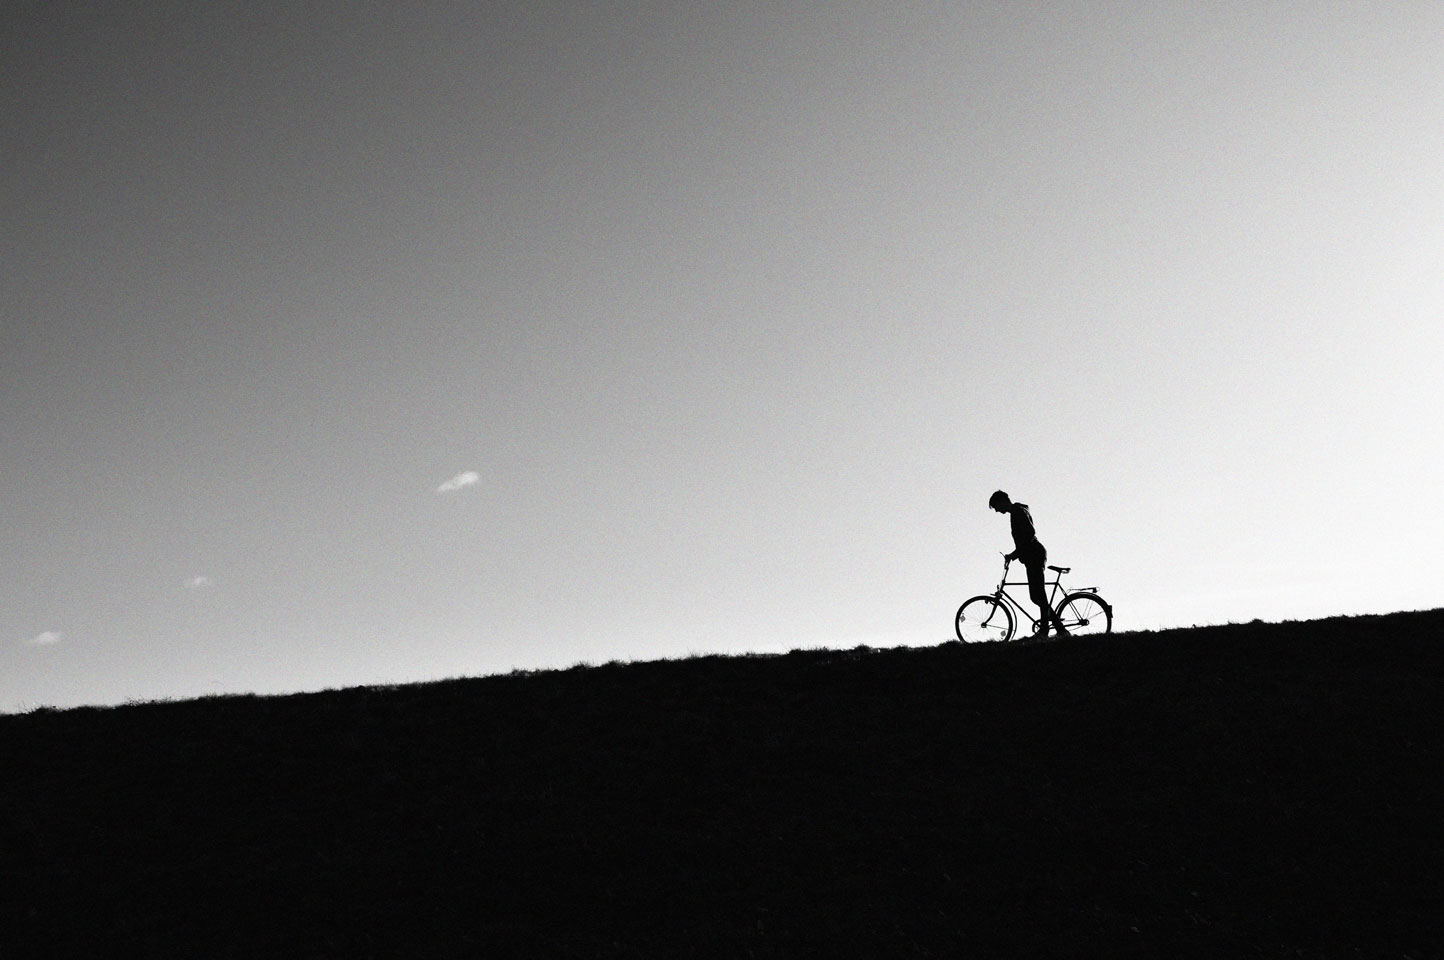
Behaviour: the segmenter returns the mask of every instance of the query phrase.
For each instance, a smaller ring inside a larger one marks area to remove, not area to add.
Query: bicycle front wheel
[[[1014,618],[1008,607],[994,596],[980,595],[969,599],[961,605],[957,612],[955,623],[956,633],[959,641],[967,643],[980,642],[1005,642],[1012,638],[1014,627]]]
[[[1060,601],[1055,611],[1058,619],[1069,633],[1076,636],[1111,633],[1112,617],[1112,608],[1096,594],[1082,592],[1069,594]]]

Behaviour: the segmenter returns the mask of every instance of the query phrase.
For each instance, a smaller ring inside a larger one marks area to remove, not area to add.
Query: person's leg
[[[1046,633],[1047,625],[1051,625],[1059,636],[1070,636],[1069,632],[1064,626],[1061,620],[1048,604],[1048,597],[1045,581],[1044,569],[1047,558],[1046,550],[1040,543],[1037,561],[1037,580],[1033,579],[1033,571],[1029,570],[1030,580],[1030,593],[1033,600],[1040,608],[1040,633]]]
[[[1037,635],[1046,636],[1048,632],[1050,623],[1056,619],[1049,608],[1046,588],[1044,584],[1044,558],[1040,558],[1035,562],[1025,561],[1025,566],[1027,573],[1030,598],[1041,609],[1037,627]]]

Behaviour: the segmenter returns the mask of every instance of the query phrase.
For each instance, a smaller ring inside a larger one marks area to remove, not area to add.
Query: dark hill
[[[1007,956],[1424,957],[1444,955],[1444,861],[1439,820],[1444,779],[1444,611],[1129,634],[1048,645],[797,652],[783,656],[711,657],[270,698],[238,697],[1,717],[0,956],[583,957]]]

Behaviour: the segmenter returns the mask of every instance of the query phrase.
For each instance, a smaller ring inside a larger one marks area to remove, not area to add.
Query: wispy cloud
[[[196,575],[184,581],[184,587],[189,590],[199,590],[209,588],[214,586],[215,582],[211,577],[203,575]]]
[[[46,646],[58,643],[62,640],[62,634],[57,631],[45,631],[36,636],[25,641],[26,645],[37,646]]]
[[[464,488],[477,484],[481,478],[476,471],[464,471],[447,480],[437,487],[436,493],[443,494],[458,491]]]

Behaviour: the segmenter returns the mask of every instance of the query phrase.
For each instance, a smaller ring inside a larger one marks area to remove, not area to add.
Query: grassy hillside
[[[1117,955],[1444,957],[1444,861],[1439,820],[1444,760],[1444,611],[1129,634],[1046,645],[798,652],[778,657],[710,657],[271,698],[237,697],[0,717],[0,956],[684,957]]]

